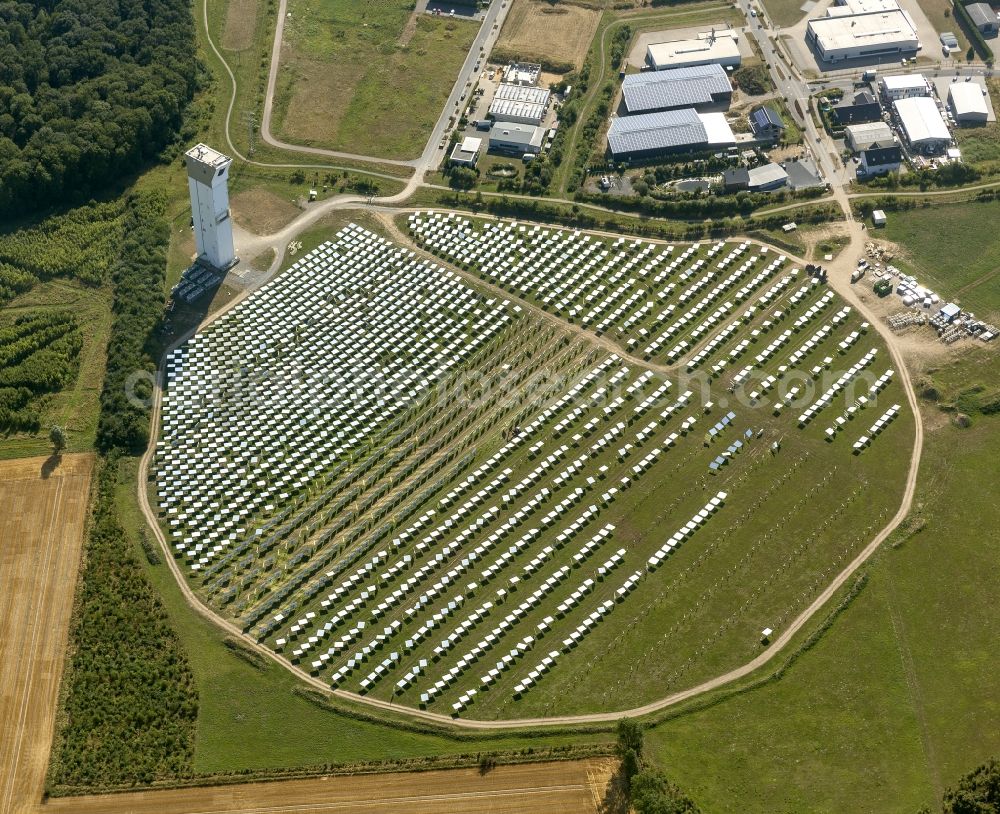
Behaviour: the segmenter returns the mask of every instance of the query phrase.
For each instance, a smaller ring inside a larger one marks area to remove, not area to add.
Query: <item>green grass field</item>
[[[1000,749],[1000,647],[995,635],[1000,616],[994,597],[995,576],[1000,565],[1000,541],[992,531],[1000,522],[1000,511],[986,484],[996,478],[1000,441],[1000,418],[973,414],[972,428],[960,430],[932,404],[924,409],[928,429],[915,509],[906,531],[898,532],[869,567],[869,582],[817,644],[798,659],[780,679],[662,723],[646,735],[654,759],[708,812],[913,812],[923,805],[935,806],[944,787]],[[951,402],[973,383],[994,384],[1000,371],[997,356],[978,349],[927,376]]]
[[[760,0],[773,24],[784,27],[792,26],[802,19],[806,13],[800,7],[804,4],[799,0]]]
[[[213,74],[213,81],[201,98],[202,106],[197,115],[199,137],[220,149],[229,149],[223,126],[232,85],[229,76],[207,41],[208,32],[233,73],[236,83],[236,97],[228,134],[241,154],[247,155],[250,147],[250,130],[248,118],[252,116],[259,131],[274,33],[276,3],[271,0],[197,0],[194,7],[200,55]],[[318,166],[362,172],[367,169],[404,178],[411,174],[409,168],[380,163],[362,162],[343,159],[323,161],[314,156],[272,147],[263,142],[256,132],[252,160],[268,164],[281,164],[288,173],[289,166],[302,165],[308,168]],[[237,166],[233,170],[233,178],[250,168]]]
[[[1000,201],[984,202],[937,203],[907,211],[889,213],[886,229],[879,234],[901,246],[905,254],[894,263],[911,270],[915,275],[946,299],[955,301],[985,318],[996,318],[1000,313],[1000,287],[997,283],[1000,264],[1000,234],[991,229],[984,229],[984,224],[995,223],[1000,216]]]
[[[956,143],[961,150],[964,161],[974,165],[985,173],[996,172],[1000,167],[1000,124],[992,122],[976,127],[960,127],[955,130]],[[1000,80],[993,78],[986,79],[995,112],[1000,107]],[[960,28],[956,28],[956,36],[961,36]]]
[[[396,159],[414,158],[421,152],[454,83],[479,25],[464,19],[423,15],[409,23],[412,5],[401,0],[382,0],[361,5],[340,0],[292,0],[285,26],[281,69],[275,95],[274,128],[286,141]]]

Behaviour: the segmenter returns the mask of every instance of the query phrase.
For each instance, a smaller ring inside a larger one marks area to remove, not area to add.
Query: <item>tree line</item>
[[[196,87],[198,72],[194,46],[194,25],[189,0],[0,0],[0,215],[14,215],[85,199],[154,157],[175,138]]]
[[[126,387],[134,371],[151,371],[156,353],[156,331],[163,308],[163,289],[169,229],[163,216],[165,205],[162,194],[132,193],[121,199],[110,229],[119,235],[119,249],[109,268],[109,281],[113,289],[113,316],[98,428],[99,457],[96,495],[77,593],[77,606],[70,634],[71,659],[65,679],[62,709],[49,776],[49,790],[56,794],[87,789],[111,789],[191,776],[199,697],[190,665],[161,600],[142,568],[136,548],[120,521],[115,499],[120,458],[145,448],[149,432],[148,409],[127,397]]]

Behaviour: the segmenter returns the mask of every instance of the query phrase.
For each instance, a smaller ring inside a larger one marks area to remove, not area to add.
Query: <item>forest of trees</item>
[[[0,216],[16,215],[58,204],[84,201],[97,190],[139,168],[172,141],[183,121],[183,114],[194,93],[198,74],[195,54],[193,17],[189,0],[0,0]],[[9,285],[0,267],[0,292]]]
[[[71,659],[50,770],[50,789],[56,793],[73,790],[118,788],[187,776],[191,771],[198,703],[197,692],[187,658],[169,621],[163,603],[150,584],[118,518],[114,498],[117,464],[114,456],[100,464],[96,499],[85,548],[84,564],[71,631]]]
[[[106,453],[116,449],[133,454],[140,454],[146,447],[149,430],[149,410],[129,397],[127,386],[134,373],[153,373],[158,350],[154,347],[156,330],[162,317],[164,301],[163,290],[170,230],[164,218],[165,200],[162,195],[150,193],[132,193],[124,199],[123,236],[117,260],[109,271],[114,292],[112,328],[107,353],[107,369],[102,393],[97,438],[98,448]],[[143,399],[149,396],[149,377],[140,376],[134,383],[133,393]]]

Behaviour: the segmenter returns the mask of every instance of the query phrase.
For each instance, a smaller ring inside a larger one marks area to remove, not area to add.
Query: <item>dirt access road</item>
[[[483,775],[476,769],[332,777],[307,780],[128,793],[117,795],[54,799],[36,809],[36,814],[287,814],[372,814],[391,811],[409,814],[520,814],[543,811],[547,814],[596,814],[603,800],[614,765],[610,759],[545,763],[499,767]]]
[[[0,814],[21,814],[34,810],[42,795],[54,724],[58,689],[62,671],[88,503],[93,455],[63,455],[60,460],[33,458],[0,462],[0,671]]]

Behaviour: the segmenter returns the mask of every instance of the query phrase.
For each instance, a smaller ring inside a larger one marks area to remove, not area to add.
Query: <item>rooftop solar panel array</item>
[[[711,104],[716,96],[730,94],[732,89],[724,67],[714,64],[694,66],[629,75],[623,80],[623,94],[628,113],[642,113],[657,110]]]
[[[701,145],[708,145],[708,136],[704,125],[694,108],[685,108],[679,110],[620,117],[614,119],[609,130],[608,141],[611,152],[616,155]]]

